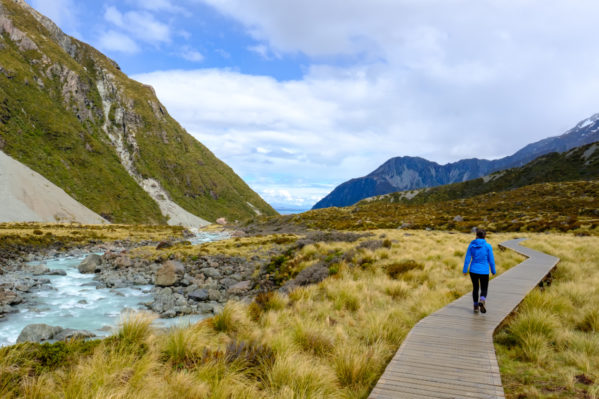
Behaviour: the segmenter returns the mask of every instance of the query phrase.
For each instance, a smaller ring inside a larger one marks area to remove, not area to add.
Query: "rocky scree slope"
[[[0,0],[0,149],[44,176],[81,203],[110,221],[124,223],[147,223],[196,224],[222,217],[241,219],[260,214],[271,215],[277,213],[254,192],[225,164],[185,131],[167,112],[157,99],[152,88],[129,79],[114,62],[90,46],[64,34],[52,21],[35,11],[22,0]]]
[[[497,171],[524,165],[542,155],[553,152],[563,152],[579,146],[599,141],[599,114],[596,114],[580,122],[573,128],[559,136],[552,137],[527,145],[513,155],[496,160],[468,159],[444,165],[440,165],[422,158],[405,156],[390,159],[374,171],[366,176],[349,180],[336,187],[333,191],[315,205],[313,209],[324,208],[334,206],[346,206],[351,205],[365,198],[396,192],[431,187],[475,179]]]

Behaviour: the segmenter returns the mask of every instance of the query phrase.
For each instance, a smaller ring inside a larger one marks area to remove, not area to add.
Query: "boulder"
[[[226,218],[222,217],[216,220],[216,223],[222,225],[226,225],[227,223],[227,222]]]
[[[72,339],[84,339],[96,337],[96,334],[86,330],[67,329],[63,329],[63,330],[55,334],[51,339],[59,341],[64,341]]]
[[[39,264],[37,265],[31,266],[29,269],[34,276],[38,276],[46,274],[50,271],[46,265],[44,264]]]
[[[55,335],[59,334],[64,328],[57,326],[52,326],[45,324],[30,324],[25,327],[21,332],[17,339],[16,343],[27,342],[41,342],[49,340],[54,339]]]
[[[84,274],[89,273],[94,273],[99,272],[102,264],[102,259],[100,255],[94,254],[90,254],[79,264],[78,268],[79,272]]]
[[[176,299],[171,289],[167,287],[168,288],[159,289],[155,292],[154,301],[146,305],[149,307],[149,308],[157,313],[162,314],[169,311],[173,309],[176,304]]]
[[[253,283],[249,280],[245,280],[247,281],[242,281],[233,285],[228,289],[228,293],[232,295],[235,295],[244,293],[250,290]]]
[[[0,305],[14,305],[23,302],[23,298],[21,297],[16,293],[12,291],[0,289]]]
[[[288,293],[292,291],[296,287],[309,285],[318,283],[323,280],[329,276],[329,270],[326,264],[322,262],[317,263],[317,264],[310,266],[298,273],[298,275],[293,279],[289,281],[282,287],[280,289],[281,292]]]
[[[176,261],[171,261],[169,260],[163,264],[161,268],[157,271],[155,279],[155,285],[160,286],[166,287],[176,285],[183,278],[185,271],[184,266],[180,262]]]
[[[14,313],[18,312],[18,309],[11,307],[13,306],[7,305],[0,305],[0,315],[3,314]]]
[[[65,270],[57,269],[55,270],[50,270],[50,271],[46,273],[46,275],[61,276],[66,276],[67,274]]]
[[[208,300],[209,296],[208,292],[206,290],[202,289],[197,289],[188,294],[188,298],[195,301],[204,301]]]
[[[119,255],[113,262],[114,266],[117,268],[121,269],[125,268],[129,268],[133,266],[133,263],[130,257],[126,255]]]
[[[214,279],[217,279],[221,277],[221,274],[219,270],[213,267],[209,267],[201,270],[201,271],[206,277],[210,277]]]
[[[454,223],[455,222],[463,222],[464,220],[464,218],[462,216],[458,215],[453,218]]]

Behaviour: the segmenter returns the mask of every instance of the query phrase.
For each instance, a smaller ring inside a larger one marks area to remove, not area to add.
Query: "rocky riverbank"
[[[37,292],[54,289],[50,284],[49,276],[66,275],[65,270],[51,270],[46,266],[46,262],[62,258],[76,258],[91,253],[120,253],[139,246],[156,245],[156,242],[149,241],[133,242],[123,240],[107,243],[95,243],[65,248],[62,243],[57,243],[48,248],[40,248],[25,246],[20,246],[12,248],[0,248],[0,321],[4,320],[7,315],[18,311],[16,306],[27,302],[29,296]]]
[[[150,310],[165,318],[191,314],[218,313],[229,299],[242,300],[256,295],[257,283],[252,279],[252,275],[260,263],[257,258],[249,261],[244,258],[219,255],[199,257],[193,261],[184,263],[176,260],[154,261],[131,257],[126,251],[119,253],[110,250],[102,256],[90,255],[79,266],[80,273],[94,273],[99,288],[118,288],[154,284],[151,290],[154,300],[144,304]]]

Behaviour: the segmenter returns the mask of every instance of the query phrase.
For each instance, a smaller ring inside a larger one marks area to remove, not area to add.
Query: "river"
[[[24,326],[40,323],[81,330],[87,330],[99,336],[109,336],[118,324],[122,314],[128,310],[144,310],[143,302],[152,302],[151,285],[122,288],[95,288],[94,274],[80,274],[77,267],[88,254],[76,257],[68,256],[49,259],[42,261],[51,270],[65,270],[66,276],[43,276],[50,281],[51,289],[39,290],[25,295],[26,302],[17,306],[18,313],[9,314],[0,324],[0,346],[13,345]],[[207,317],[207,315],[194,315],[169,319],[156,319],[154,324],[158,327],[189,324]],[[189,241],[194,245],[229,238],[228,233],[209,233],[201,232]]]

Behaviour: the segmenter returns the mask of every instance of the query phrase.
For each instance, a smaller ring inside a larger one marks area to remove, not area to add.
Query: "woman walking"
[[[476,239],[471,242],[467,250],[463,270],[464,276],[469,272],[473,287],[472,293],[474,305],[474,313],[482,312],[486,313],[485,305],[487,294],[489,279],[489,268],[494,276],[496,272],[492,246],[485,241],[486,233],[484,229],[476,229]],[[479,298],[479,286],[480,288],[480,301]]]

